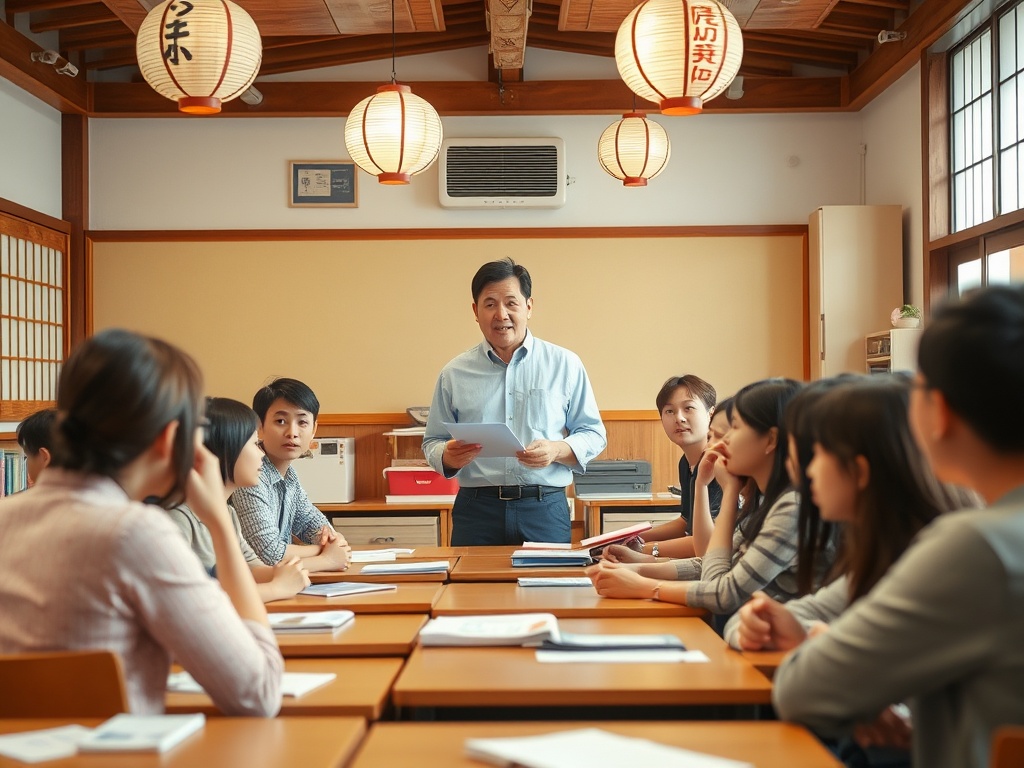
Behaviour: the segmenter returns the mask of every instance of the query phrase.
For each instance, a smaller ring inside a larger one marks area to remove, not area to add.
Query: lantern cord
[[[397,82],[396,75],[395,61],[396,55],[396,35],[395,12],[395,2],[392,0],[391,5],[392,38],[392,66],[391,81],[393,85]]]
[[[504,93],[505,91],[503,83],[503,70],[499,67],[497,71],[498,79],[498,90],[500,103],[504,106]]]

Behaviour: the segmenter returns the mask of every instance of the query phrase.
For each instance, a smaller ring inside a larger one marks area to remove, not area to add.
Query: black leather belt
[[[565,493],[565,488],[557,486],[535,485],[513,485],[509,486],[491,486],[471,487],[460,489],[472,493],[476,496],[496,497],[501,500],[519,500],[525,498],[533,498],[540,499],[547,495],[554,493]]]

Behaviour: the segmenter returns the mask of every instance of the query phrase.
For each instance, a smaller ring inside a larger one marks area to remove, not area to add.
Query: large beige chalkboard
[[[801,378],[804,370],[804,237],[792,235],[679,237],[190,242],[94,242],[93,247],[93,328],[124,327],[169,339],[195,356],[206,374],[209,393],[249,400],[253,391],[271,376],[288,375],[306,380],[319,395],[324,413],[387,413],[430,402],[437,373],[447,360],[481,340],[471,309],[470,279],[482,262],[509,255],[526,265],[534,277],[533,333],[579,353],[589,371],[602,411],[653,409],[653,396],[665,377],[692,371],[708,379],[725,395],[751,380],[778,375]]]

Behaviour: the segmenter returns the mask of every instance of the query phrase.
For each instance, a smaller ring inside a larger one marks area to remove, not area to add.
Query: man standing
[[[606,447],[606,434],[587,374],[579,358],[573,352],[535,338],[526,327],[533,309],[532,280],[526,268],[507,258],[482,265],[472,280],[473,311],[485,341],[452,360],[442,370],[435,389],[422,449],[431,466],[446,477],[459,476],[460,490],[453,508],[452,546],[520,544],[526,541],[571,542],[571,526],[565,491],[573,472],[582,473],[588,463]],[[505,423],[526,447],[513,458],[477,458],[483,446],[452,439],[442,422]]]

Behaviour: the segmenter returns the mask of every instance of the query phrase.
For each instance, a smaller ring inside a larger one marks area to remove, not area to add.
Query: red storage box
[[[458,493],[459,487],[457,479],[446,479],[440,474],[428,468],[420,467],[385,467],[384,473],[388,483],[389,495],[454,495]]]

